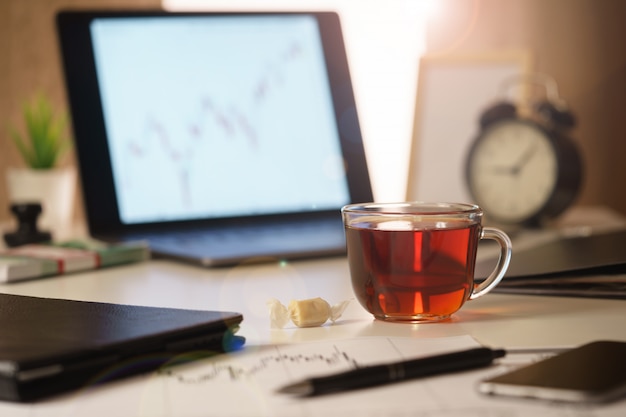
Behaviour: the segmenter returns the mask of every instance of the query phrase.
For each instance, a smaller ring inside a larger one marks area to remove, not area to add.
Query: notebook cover
[[[241,314],[233,312],[190,310],[126,305],[0,294],[0,391],[0,400],[29,401],[71,389],[97,384],[121,377],[151,370],[164,365],[182,362],[195,358],[235,349],[243,343],[242,338],[234,335],[242,318]]]
[[[610,268],[614,272],[619,268],[626,272],[626,230],[615,230],[617,231],[580,236],[560,238],[525,250],[517,251],[513,242],[513,252],[510,265],[505,275],[505,280],[544,277],[554,277],[558,275],[569,277],[574,273],[581,274],[596,274]],[[497,259],[489,259],[476,263],[475,276],[479,278],[487,277],[494,267]]]

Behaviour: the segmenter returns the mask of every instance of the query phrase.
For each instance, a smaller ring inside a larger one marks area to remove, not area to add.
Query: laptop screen
[[[169,228],[207,226],[270,220],[302,220],[315,217],[334,217],[340,220],[340,208],[346,204],[373,200],[340,20],[335,12],[175,12],[140,10],[67,10],[57,13],[57,26],[86,218],[90,233],[96,236]]]
[[[192,16],[94,18],[89,26],[119,216],[122,223],[129,224],[333,209],[351,202],[318,21],[310,15]]]

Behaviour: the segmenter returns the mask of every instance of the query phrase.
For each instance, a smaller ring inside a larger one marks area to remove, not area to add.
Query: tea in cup
[[[404,202],[400,203],[369,203],[348,205],[342,208],[342,216],[346,233],[347,251],[353,290],[360,304],[378,319],[389,321],[420,323],[446,320],[468,300],[473,300],[489,292],[501,281],[510,263],[512,247],[509,237],[501,230],[481,225],[483,212],[479,206],[469,204],[449,203]],[[482,239],[494,239],[500,246],[500,258],[494,270],[487,279],[479,283],[475,282],[474,275],[478,243]]]

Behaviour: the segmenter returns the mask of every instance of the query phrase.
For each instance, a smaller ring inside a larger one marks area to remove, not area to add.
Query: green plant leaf
[[[23,114],[26,130],[26,136],[20,135],[15,129],[11,129],[11,136],[24,160],[33,169],[46,169],[53,168],[62,154],[68,150],[71,145],[70,138],[65,133],[67,126],[67,116],[63,114],[57,116],[50,101],[44,95],[40,94],[23,105]]]
[[[22,156],[26,163],[30,166],[32,166],[34,157],[33,156],[31,148],[28,147],[25,140],[23,138],[15,129],[11,128],[10,134],[15,144]]]

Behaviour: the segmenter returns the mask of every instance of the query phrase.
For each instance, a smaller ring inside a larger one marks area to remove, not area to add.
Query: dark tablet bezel
[[[92,235],[113,234],[124,231],[147,229],[169,225],[179,227],[183,225],[194,226],[235,221],[240,222],[246,219],[198,219],[163,223],[123,224],[119,217],[112,170],[90,32],[90,22],[96,18],[210,16],[279,15],[307,15],[315,17],[319,25],[337,123],[346,170],[351,203],[371,201],[373,198],[366,159],[339,17],[335,12],[173,12],[159,10],[111,10],[105,11],[63,10],[58,13],[56,21],[66,87],[71,114],[78,166],[81,177],[81,187],[89,231]],[[265,218],[279,217],[325,216],[329,211],[310,213],[288,213],[261,216]],[[339,214],[337,209],[332,214]]]

